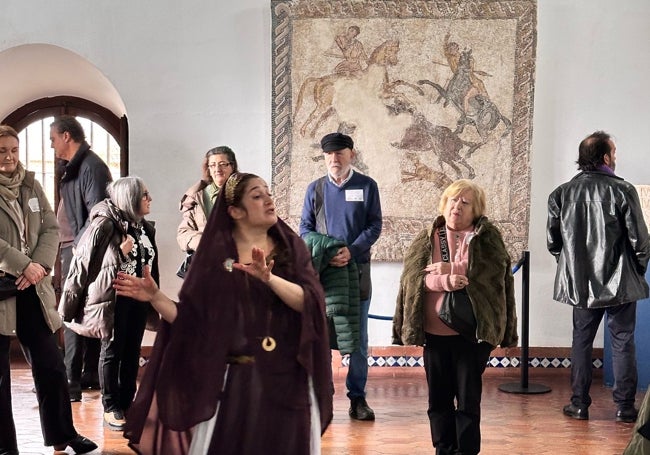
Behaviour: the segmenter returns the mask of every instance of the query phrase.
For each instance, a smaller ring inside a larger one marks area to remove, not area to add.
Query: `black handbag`
[[[465,288],[459,290],[446,292],[439,314],[439,318],[448,326],[470,341],[477,342],[476,336],[477,324],[471,301]],[[443,261],[449,262],[449,251],[446,236],[446,230],[443,225],[438,231],[440,242],[441,254]]]
[[[15,282],[17,278],[5,272],[0,272],[0,300],[4,300],[17,295],[18,291],[17,287]]]
[[[179,278],[184,278],[189,269],[194,251],[187,251],[184,259],[177,271],[176,274]]]
[[[456,291],[446,292],[442,306],[439,312],[439,318],[448,326],[470,341],[476,342],[476,333],[477,325],[471,302],[466,290],[462,289]]]

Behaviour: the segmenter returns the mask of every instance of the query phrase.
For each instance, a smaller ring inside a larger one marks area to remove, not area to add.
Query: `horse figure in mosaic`
[[[512,122],[501,113],[496,105],[486,95],[476,92],[472,81],[471,50],[461,51],[458,63],[458,67],[445,87],[429,80],[419,80],[418,84],[432,86],[439,94],[439,99],[443,97],[445,107],[450,103],[459,111],[460,115],[455,133],[462,134],[466,125],[473,125],[483,141],[487,141],[488,135],[502,122],[506,129],[502,135],[504,138],[512,129]]]
[[[483,145],[482,143],[469,142],[460,138],[458,133],[445,126],[432,124],[421,111],[420,113],[413,105],[397,102],[388,108],[391,115],[397,115],[406,113],[411,116],[411,123],[406,129],[400,141],[391,143],[394,148],[409,151],[432,152],[437,156],[440,169],[444,170],[443,164],[453,169],[456,178],[463,178],[474,179],[476,175],[474,168],[465,160]],[[431,181],[432,172],[424,172],[421,168],[418,172],[417,165],[415,173],[407,175],[412,180],[425,174],[431,176],[426,179]],[[464,175],[459,166],[465,167],[467,175]],[[438,175],[434,180],[438,182],[442,181]],[[465,151],[465,158],[460,154]]]
[[[308,93],[311,93],[311,97],[315,106],[301,126],[299,130],[303,138],[309,130],[310,137],[315,137],[318,130],[328,118],[338,113],[335,103],[337,93],[340,89],[339,83],[347,82],[356,85],[356,92],[363,90],[370,93],[374,92],[379,99],[394,99],[406,96],[396,90],[401,86],[407,86],[424,96],[424,92],[420,87],[401,80],[390,81],[387,68],[398,64],[399,40],[387,40],[378,46],[370,55],[367,68],[353,75],[331,74],[319,77],[310,77],[304,80],[299,90],[295,107],[293,120],[294,124]]]

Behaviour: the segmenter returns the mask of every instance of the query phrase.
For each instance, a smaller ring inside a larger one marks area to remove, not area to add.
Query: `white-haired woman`
[[[142,278],[144,266],[150,266],[154,280],[158,281],[157,251],[153,224],[144,218],[150,211],[152,199],[144,183],[140,178],[131,176],[118,179],[109,186],[110,197],[94,206],[89,216],[90,224],[77,245],[66,282],[59,311],[70,328],[81,335],[101,339],[101,348],[99,369],[105,425],[116,431],[122,430],[125,423],[124,415],[135,395],[141,344],[148,317],[156,314],[149,303],[136,301],[127,297],[117,296],[111,284],[119,272]]]

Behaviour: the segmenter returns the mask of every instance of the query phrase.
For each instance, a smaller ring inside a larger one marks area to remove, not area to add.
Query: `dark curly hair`
[[[595,170],[600,166],[604,164],[604,156],[608,154],[612,151],[611,144],[611,136],[607,133],[603,131],[596,131],[582,140],[579,146],[579,156],[576,162],[580,171],[591,171]]]

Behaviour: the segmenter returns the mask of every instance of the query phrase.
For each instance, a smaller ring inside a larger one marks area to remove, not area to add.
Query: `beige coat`
[[[207,222],[206,209],[203,200],[203,190],[208,184],[201,180],[187,190],[183,196],[180,203],[180,208],[183,218],[177,230],[177,241],[182,251],[195,251],[200,241],[204,229]]]
[[[59,242],[57,220],[39,182],[35,180],[33,172],[27,171],[20,189],[23,214],[26,232],[26,241],[29,251],[27,255],[20,250],[20,234],[15,212],[4,198],[0,197],[0,270],[18,277],[31,262],[39,263],[48,271],[53,269],[56,258]],[[41,302],[42,311],[48,327],[54,332],[62,326],[62,321],[56,310],[56,299],[50,275],[46,275],[36,286],[36,290]],[[16,334],[16,299],[13,297],[0,302],[0,334],[11,336]]]

